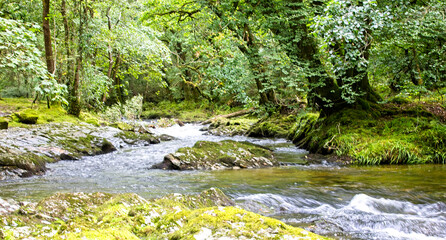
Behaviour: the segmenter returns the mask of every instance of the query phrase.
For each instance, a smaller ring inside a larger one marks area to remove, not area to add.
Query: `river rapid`
[[[351,167],[341,167],[325,163],[314,165],[296,165],[304,156],[306,152],[283,139],[259,139],[243,137],[223,137],[208,135],[200,130],[200,125],[188,124],[184,127],[174,126],[169,128],[153,130],[157,134],[166,134],[174,136],[176,140],[143,147],[125,148],[113,153],[91,157],[85,157],[78,161],[61,161],[47,166],[51,169],[44,175],[23,179],[0,182],[0,197],[29,201],[43,198],[58,192],[109,192],[113,193],[134,192],[146,198],[155,198],[171,193],[198,193],[211,187],[217,187],[235,200],[242,208],[281,220],[292,225],[302,227],[319,234],[339,239],[446,239],[446,165]],[[231,139],[239,141],[248,141],[270,147],[275,150],[275,154],[279,160],[288,164],[277,168],[210,171],[166,171],[148,169],[154,164],[161,162],[166,154],[174,152],[180,147],[191,146],[198,140],[219,141],[224,139]]]

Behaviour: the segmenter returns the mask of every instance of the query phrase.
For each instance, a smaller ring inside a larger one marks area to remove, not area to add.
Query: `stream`
[[[316,165],[297,165],[292,163],[301,161],[306,152],[283,139],[258,139],[239,136],[235,137],[223,137],[208,135],[200,131],[201,125],[188,124],[183,127],[175,126],[163,129],[152,130],[157,134],[166,134],[174,136],[176,140],[143,147],[126,148],[109,154],[83,158],[78,161],[62,161],[48,165],[49,169],[45,175],[23,179],[0,182],[0,197],[27,201],[40,199],[56,192],[109,192],[113,193],[134,192],[146,198],[155,198],[171,193],[193,194],[212,187],[218,187],[237,202],[242,208],[281,220],[294,226],[302,227],[319,234],[337,239],[446,239],[446,165],[387,166],[361,167],[341,167],[324,163]],[[239,141],[248,141],[275,149],[275,154],[279,161],[291,163],[277,168],[210,171],[169,171],[148,169],[154,164],[161,162],[166,154],[174,152],[180,147],[191,146],[198,140],[219,141],[225,139],[231,139]]]

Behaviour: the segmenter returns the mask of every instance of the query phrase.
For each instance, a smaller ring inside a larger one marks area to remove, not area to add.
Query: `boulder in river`
[[[172,194],[159,199],[147,200],[135,194],[79,193],[58,193],[36,203],[18,203],[12,200],[0,200],[0,239],[328,239],[302,229],[290,226],[278,220],[266,217],[232,206],[233,202],[219,189],[212,188],[202,193],[195,195]]]
[[[252,168],[260,168],[278,166],[279,164],[277,160],[273,157],[272,151],[262,146],[246,142],[239,142],[231,140],[226,140],[219,142],[199,141],[192,147],[181,148],[175,153],[166,155],[162,163],[152,166],[153,169],[180,170],[206,170],[229,169]]]

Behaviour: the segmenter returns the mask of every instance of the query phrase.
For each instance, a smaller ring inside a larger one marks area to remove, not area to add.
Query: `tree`
[[[227,27],[240,41],[238,45],[239,50],[247,57],[251,71],[253,75],[260,97],[260,104],[263,105],[270,103],[275,104],[277,103],[275,92],[273,88],[265,88],[265,84],[269,86],[265,67],[266,64],[264,60],[261,56],[261,51],[263,47],[263,43],[255,31],[256,24],[260,24],[264,19],[256,12],[256,5],[249,3],[243,3],[240,1],[231,0],[233,1],[201,1],[202,4],[210,8],[219,20],[219,25]]]
[[[50,4],[50,0],[42,0],[43,4],[43,9],[42,13],[43,23],[42,25],[44,38],[45,54],[46,61],[48,72],[51,74],[55,74],[55,62],[52,47],[52,42],[50,28],[49,22],[50,16],[49,17]]]
[[[65,90],[65,85],[57,83],[54,79],[50,77],[45,65],[40,58],[41,52],[37,46],[37,39],[35,33],[27,28],[34,30],[40,28],[37,25],[25,24],[22,21],[0,18],[0,81],[4,86],[8,87],[24,85],[28,88],[27,91],[36,93],[48,97],[49,101],[57,101],[66,102],[64,98]]]
[[[392,25],[377,36],[379,42],[373,50],[373,57],[371,60],[371,71],[376,79],[389,86],[394,94],[400,94],[404,96],[419,96],[428,92],[428,90],[437,90],[446,86],[446,46],[445,48],[446,37],[444,32],[446,8],[446,3],[437,1],[418,2],[416,1],[398,1],[396,2],[379,2],[382,8],[388,7],[393,17]]]

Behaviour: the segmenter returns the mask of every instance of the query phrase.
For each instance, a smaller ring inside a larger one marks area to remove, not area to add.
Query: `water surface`
[[[340,239],[446,239],[446,166],[440,165],[362,167],[342,167],[325,164],[304,166],[294,165],[275,168],[213,171],[175,171],[149,170],[151,166],[162,161],[163,156],[185,146],[191,146],[198,140],[219,141],[225,139],[232,139],[240,141],[249,141],[274,148],[277,156],[281,161],[294,163],[300,162],[306,152],[281,139],[257,139],[242,137],[222,137],[206,135],[198,129],[202,127],[198,125],[187,125],[183,127],[176,126],[165,129],[156,129],[157,133],[175,136],[176,140],[159,144],[120,150],[110,154],[83,158],[79,161],[64,161],[47,165],[50,169],[46,175],[24,179],[0,182],[0,197],[24,200],[37,200],[57,192],[109,192],[113,193],[134,192],[146,198],[160,197],[170,193],[198,193],[211,187],[218,187],[234,199],[243,208],[279,219],[293,225],[303,227],[315,232]]]

